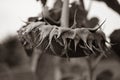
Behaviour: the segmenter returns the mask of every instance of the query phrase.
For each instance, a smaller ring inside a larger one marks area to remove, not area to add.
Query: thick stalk
[[[97,66],[101,60],[104,55],[100,54],[102,55],[98,56],[94,63],[91,62],[91,57],[90,57],[86,59],[88,67],[89,73],[89,80],[93,80],[95,69],[96,71]]]
[[[92,67],[95,69],[103,57],[105,55],[101,54],[100,54],[94,62],[93,61]]]
[[[63,0],[63,5],[61,17],[61,26],[64,27],[69,27],[69,0]]]
[[[35,48],[31,59],[31,70],[34,72],[36,72],[37,64],[38,64],[38,60],[42,53],[42,51],[38,49]]]
[[[86,59],[87,64],[88,66],[89,78],[88,80],[92,80],[93,78],[93,71],[91,62],[90,57]]]

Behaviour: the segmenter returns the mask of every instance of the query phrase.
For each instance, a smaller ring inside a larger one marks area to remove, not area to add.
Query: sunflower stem
[[[63,5],[61,17],[61,26],[63,27],[67,27],[68,29],[69,25],[69,0],[63,0]]]
[[[36,72],[38,61],[39,57],[42,55],[42,51],[36,48],[35,48],[32,56],[30,66],[31,66],[31,70],[34,72]]]

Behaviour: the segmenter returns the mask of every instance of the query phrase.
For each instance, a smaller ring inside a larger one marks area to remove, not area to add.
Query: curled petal
[[[49,35],[49,42],[47,47],[45,48],[47,49],[51,43],[54,36],[56,36],[58,33],[58,28],[55,26],[54,26]]]
[[[32,31],[34,28],[39,27],[42,25],[46,25],[45,24],[44,22],[31,22],[28,26],[23,29],[25,29],[24,33],[28,33]]]
[[[105,23],[106,19],[105,19],[102,24],[94,28],[88,28],[90,32],[95,32],[102,27],[103,24]]]

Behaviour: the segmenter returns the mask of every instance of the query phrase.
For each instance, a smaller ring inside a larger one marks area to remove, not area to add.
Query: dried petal
[[[54,26],[49,35],[49,42],[46,48],[47,49],[50,45],[54,36],[56,36],[58,33],[58,28],[55,26]]]
[[[40,38],[38,38],[38,44],[35,46],[37,47],[41,45],[41,44],[48,35],[49,37],[49,34],[53,28],[53,26],[49,25],[43,25],[38,28],[40,32],[38,35],[40,35]]]

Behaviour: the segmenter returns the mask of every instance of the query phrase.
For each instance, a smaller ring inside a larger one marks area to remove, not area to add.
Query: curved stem
[[[69,27],[69,0],[63,0],[63,5],[61,17],[61,26],[64,27]]]

